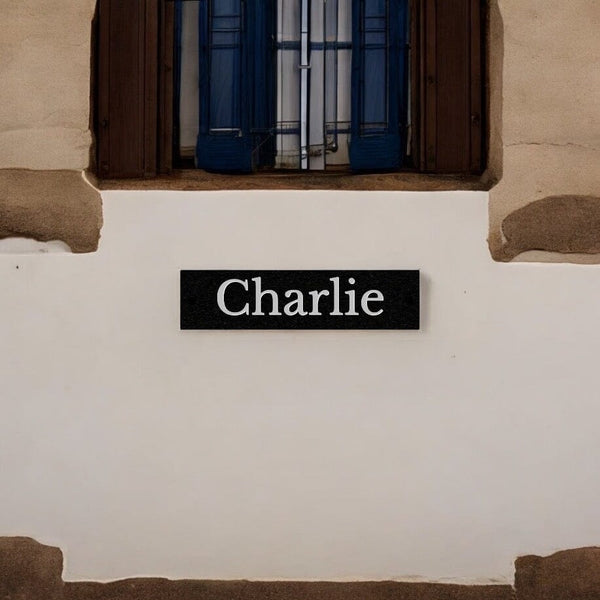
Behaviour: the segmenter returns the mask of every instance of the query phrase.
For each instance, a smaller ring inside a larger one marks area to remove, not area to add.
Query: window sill
[[[483,176],[459,176],[424,174],[411,172],[375,174],[350,174],[346,172],[312,173],[308,174],[302,173],[266,172],[244,175],[224,175],[191,169],[189,170],[174,170],[171,174],[145,179],[102,179],[95,182],[99,190],[159,190],[182,191],[226,191],[249,190],[318,190],[377,191],[488,191],[494,184]]]

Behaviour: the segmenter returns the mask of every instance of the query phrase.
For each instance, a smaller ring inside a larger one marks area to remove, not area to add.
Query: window
[[[332,167],[349,166],[354,170],[377,169],[400,169],[406,162],[408,124],[408,0],[278,0],[274,2],[259,0],[178,0],[176,4],[178,64],[182,76],[176,92],[176,103],[181,109],[179,122],[184,139],[180,152],[190,155],[189,143],[195,139],[195,161],[198,167],[210,170],[252,171],[264,166],[305,170],[322,170]]]
[[[97,120],[98,172],[101,177],[148,177],[180,166],[224,173],[269,170],[373,172],[407,170],[437,173],[478,174],[484,169],[485,149],[483,12],[480,0],[140,0],[134,2],[100,0],[97,41]]]

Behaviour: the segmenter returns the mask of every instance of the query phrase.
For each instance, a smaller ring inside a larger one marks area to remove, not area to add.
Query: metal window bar
[[[278,32],[275,46],[278,58],[278,115],[275,132],[277,139],[277,166],[284,168],[313,169],[315,163],[326,169],[330,164],[330,156],[339,151],[342,137],[346,143],[350,132],[350,116],[349,111],[351,88],[350,58],[352,49],[351,32],[351,10],[352,0],[278,0]],[[336,157],[337,164],[348,164],[347,150]],[[315,26],[311,26],[311,16],[319,21]],[[298,102],[293,101],[294,89],[298,94]],[[345,27],[343,39],[341,21]],[[340,62],[344,62],[345,68],[340,68]],[[344,104],[345,112],[339,109]],[[321,135],[314,135],[320,129]]]
[[[308,156],[309,132],[309,70],[311,69],[310,60],[310,48],[309,44],[310,28],[309,15],[310,11],[309,0],[300,0],[301,6],[300,55],[300,63],[298,68],[300,69],[300,169],[307,170],[309,166]]]

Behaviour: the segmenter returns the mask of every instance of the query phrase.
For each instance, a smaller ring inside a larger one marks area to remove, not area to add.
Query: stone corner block
[[[102,214],[102,202],[100,193],[85,181],[81,171],[39,171],[0,169],[0,238],[13,237],[27,237],[43,242],[58,240],[66,242],[74,253],[85,253],[97,251],[103,221]]]
[[[30,538],[22,537],[2,537],[0,541],[0,599],[5,600],[63,600],[63,583],[62,579],[63,563],[63,555],[59,548],[43,545]]]
[[[515,563],[515,587],[518,600],[600,600],[600,547],[589,547],[578,549],[562,551],[547,557],[533,556],[524,556],[517,559]]]

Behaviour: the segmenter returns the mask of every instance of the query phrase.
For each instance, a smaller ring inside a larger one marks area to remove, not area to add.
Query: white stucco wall
[[[2,341],[0,447],[0,533],[28,535],[62,547],[67,557],[66,579],[109,579],[140,574],[177,577],[337,579],[407,577],[511,578],[516,554],[599,544],[598,422],[600,418],[597,367],[600,350],[599,266],[495,264],[486,248],[487,193],[238,192],[230,193],[104,192],[105,225],[99,251],[93,255],[0,253],[0,334]],[[423,329],[419,332],[180,332],[178,326],[178,273],[182,268],[374,268],[421,268],[423,291]]]

